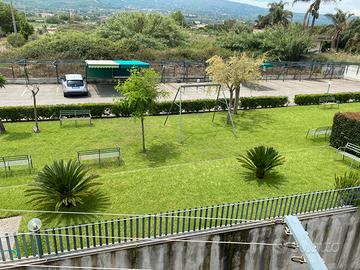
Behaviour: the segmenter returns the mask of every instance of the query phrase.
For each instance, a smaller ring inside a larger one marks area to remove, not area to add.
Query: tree
[[[119,82],[115,89],[126,97],[124,100],[119,100],[118,102],[126,104],[131,112],[133,117],[140,118],[141,122],[142,140],[142,151],[146,153],[145,138],[144,119],[146,115],[152,107],[157,98],[166,93],[159,90],[158,86],[160,79],[159,74],[152,69],[145,69],[141,70],[135,69],[131,69],[131,76],[123,83]]]
[[[37,109],[36,98],[37,93],[38,95],[39,90],[39,86],[37,85],[31,85],[27,87],[31,93],[33,99],[34,117],[35,125],[34,123],[33,131],[36,133],[40,133],[40,129],[38,123]]]
[[[260,65],[264,62],[265,58],[263,55],[257,57],[249,55],[246,53],[241,53],[241,54],[232,56],[226,61],[221,57],[216,55],[211,58],[207,60],[208,66],[206,71],[213,79],[216,82],[226,85],[230,92],[230,99],[229,104],[230,108],[233,108],[233,113],[237,114],[239,106],[241,84],[248,83],[257,80],[261,75]]]
[[[269,8],[269,15],[268,13],[270,24],[273,25],[280,24],[284,26],[286,26],[290,23],[293,16],[292,12],[288,10],[285,10],[285,7],[288,3],[280,1],[281,2],[276,2],[268,4]]]
[[[0,74],[0,88],[4,88],[6,83],[6,81],[4,77]],[[6,131],[3,123],[1,117],[0,119],[0,134],[6,133],[4,132]]]
[[[293,4],[297,3],[298,2],[312,2],[309,7],[305,14],[303,23],[304,27],[309,27],[309,19],[310,19],[309,15],[313,16],[312,17],[311,29],[312,28],[313,28],[315,24],[316,19],[320,18],[319,17],[319,11],[321,3],[326,3],[335,2],[336,4],[336,0],[293,0]],[[338,0],[340,1],[342,0]]]
[[[268,4],[269,8],[269,14],[265,15],[266,16],[259,15],[257,20],[256,21],[256,26],[259,28],[264,28],[268,26],[273,26],[279,24],[286,26],[290,23],[293,16],[292,12],[288,10],[285,10],[285,6],[288,4],[285,2],[279,1],[281,2],[276,2],[270,3]]]
[[[181,11],[177,11],[173,12],[170,16],[177,24],[178,25],[182,27],[185,27],[186,25],[185,17]]]
[[[326,14],[325,16],[329,18],[332,22],[332,26],[334,30],[334,33],[332,45],[332,49],[336,49],[337,52],[339,48],[339,42],[340,36],[343,31],[348,28],[349,24],[349,20],[354,14],[349,12],[345,12],[339,9],[336,10],[338,11],[334,14]]]
[[[185,37],[183,31],[174,20],[167,16],[155,13],[125,12],[127,13],[121,13],[109,18],[104,26],[99,33],[102,37],[115,41],[122,40],[124,43],[128,41],[133,42],[134,39],[140,41],[139,44],[142,48],[149,48],[148,42],[150,41],[152,44],[156,44],[160,49],[165,47],[175,47],[183,44]]]
[[[1,1],[0,2],[0,21],[1,31],[5,35],[9,34],[14,32],[13,22],[12,20],[11,9],[10,4],[6,4]],[[27,22],[25,17],[24,14],[14,10],[14,15],[16,23],[16,27],[20,34],[27,40],[31,34],[33,34],[34,30],[33,26],[29,23]]]
[[[28,202],[37,208],[42,210],[63,211],[101,211],[108,205],[109,199],[99,188],[103,183],[96,181],[99,176],[88,173],[91,172],[83,165],[71,160],[67,162],[61,161],[54,161],[52,165],[47,165],[40,171],[35,179],[35,182],[29,185],[25,192],[25,196],[30,198]],[[50,217],[53,219],[55,215]],[[55,218],[59,218],[57,214]]]

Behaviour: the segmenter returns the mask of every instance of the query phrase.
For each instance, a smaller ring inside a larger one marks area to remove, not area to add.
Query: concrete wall
[[[136,247],[131,245],[125,249],[102,250],[102,253],[94,252],[86,254],[74,255],[56,259],[52,261],[48,260],[48,264],[60,266],[77,266],[139,268],[160,270],[181,269],[217,270],[222,269],[254,270],[281,269],[297,270],[308,269],[306,263],[302,265],[291,261],[292,256],[301,255],[299,251],[280,246],[244,245],[209,243],[169,242],[160,241],[156,244],[152,244]],[[329,269],[335,269],[358,270],[360,265],[360,222],[359,213],[355,211],[326,216],[305,218],[301,222],[318,248]],[[215,234],[208,234],[194,239],[213,241],[233,241],[279,243],[294,241],[292,237],[285,234],[284,224],[273,224],[251,228],[229,228]],[[36,266],[25,269],[37,269]]]
[[[352,65],[351,65],[345,70],[344,77],[345,79],[356,80],[360,81],[360,66]]]

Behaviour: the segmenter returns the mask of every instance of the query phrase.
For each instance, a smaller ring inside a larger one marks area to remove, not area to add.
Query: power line
[[[64,269],[62,268],[73,269],[84,269],[103,270],[151,270],[150,268],[142,269],[144,268],[139,269],[131,268],[125,268],[105,267],[97,267],[73,266],[58,266],[39,264],[24,264],[20,263],[14,264],[15,263],[12,263],[8,264],[4,264],[4,266],[26,267],[45,268]]]
[[[259,222],[260,220],[243,219],[220,217],[214,217],[192,216],[188,216],[174,215],[180,213],[187,213],[191,211],[198,210],[204,210],[219,209],[223,206],[233,206],[238,204],[231,204],[227,205],[214,206],[205,208],[198,208],[182,210],[179,213],[177,210],[169,212],[158,214],[124,214],[120,213],[114,214],[116,213],[92,212],[73,212],[59,211],[37,210],[29,210],[7,209],[0,209],[0,212],[5,212],[28,213],[51,214],[59,214],[82,215],[88,215],[111,216],[116,216],[129,217],[122,220],[128,220],[136,218],[157,217],[179,218],[186,219],[194,219],[211,220],[215,220],[247,222]],[[89,224],[80,224],[83,225],[91,225]],[[104,222],[106,221],[101,221]]]
[[[125,237],[105,236],[85,235],[67,234],[54,234],[36,233],[36,235],[42,236],[46,236],[50,237],[54,236],[63,237],[72,237],[85,238],[108,239],[112,239],[131,240],[129,239],[142,240],[155,241],[160,240],[168,242],[178,242],[201,243],[207,243],[222,244],[245,245],[251,245],[274,246],[285,246],[281,243],[275,243],[259,242],[255,242],[233,241],[218,241],[204,240],[184,239],[162,238],[147,238]],[[22,234],[30,235],[34,235],[34,233],[24,233]]]

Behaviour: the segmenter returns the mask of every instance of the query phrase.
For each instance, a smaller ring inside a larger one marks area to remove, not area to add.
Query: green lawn
[[[57,159],[76,159],[76,151],[121,146],[123,165],[119,166],[114,162],[107,163],[102,169],[95,164],[91,165],[93,172],[99,174],[104,185],[102,188],[111,196],[111,205],[107,211],[113,213],[146,213],[231,202],[332,188],[335,173],[341,174],[349,169],[348,164],[340,161],[335,152],[323,139],[313,140],[304,138],[308,128],[331,125],[334,114],[339,109],[320,109],[316,106],[281,108],[243,111],[235,118],[239,137],[234,137],[229,126],[224,128],[225,114],[218,114],[214,123],[210,122],[212,115],[208,113],[183,116],[185,145],[178,145],[178,116],[171,116],[167,126],[163,126],[164,117],[147,117],[146,124],[147,154],[141,154],[140,127],[139,121],[124,118],[96,120],[91,128],[85,121],[77,129],[72,122],[67,122],[64,128],[60,128],[58,122],[40,122],[41,134],[32,134],[32,123],[14,123],[6,124],[8,133],[0,137],[0,155],[31,154],[34,161],[35,171],[41,169],[43,165]],[[273,146],[286,157],[286,163],[277,170],[277,175],[273,175],[262,181],[255,180],[253,176],[240,166],[236,159],[237,155],[252,147],[261,144]],[[29,175],[26,169],[13,168],[12,176],[7,177],[1,172],[0,177],[0,194],[1,208],[22,209],[31,209],[24,197],[24,191],[36,173]],[[360,103],[340,105],[340,111],[360,111]],[[10,213],[1,213],[2,217]]]

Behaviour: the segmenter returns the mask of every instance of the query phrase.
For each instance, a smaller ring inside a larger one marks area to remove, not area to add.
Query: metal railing
[[[315,212],[352,207],[360,200],[360,186],[350,188],[335,190],[329,190],[297,194],[286,196],[269,198],[257,200],[188,209],[168,211],[163,213],[133,216],[88,224],[77,225],[47,229],[42,230],[35,233],[28,233],[6,234],[0,237],[0,261],[4,262],[29,258],[38,258],[97,247],[102,247],[148,239],[153,239],[186,233],[233,226],[239,224],[266,221],[281,218],[287,215],[296,215]]]

